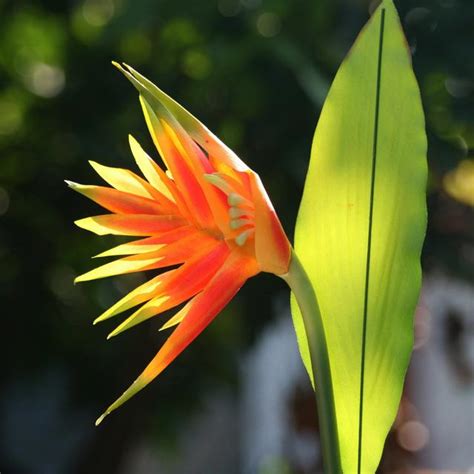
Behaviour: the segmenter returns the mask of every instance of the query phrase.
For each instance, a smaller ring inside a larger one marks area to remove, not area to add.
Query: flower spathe
[[[258,176],[198,120],[153,84],[129,66],[113,63],[138,90],[143,111],[150,133],[167,169],[163,170],[150,158],[133,137],[129,137],[131,151],[144,179],[129,170],[107,167],[91,162],[94,169],[111,187],[81,185],[67,181],[70,187],[95,201],[112,213],[78,220],[76,225],[99,235],[109,234],[141,237],[137,240],[110,249],[96,257],[121,257],[75,278],[78,282],[138,271],[175,267],[160,273],[125,296],[96,319],[94,323],[108,319],[132,308],[139,307],[111,333],[110,337],[179,305],[186,303],[161,329],[177,326],[151,362],[127,390],[105,411],[96,424],[152,381],[192,342],[230,301],[247,279],[262,271],[283,275],[288,271],[291,253],[291,247]]]

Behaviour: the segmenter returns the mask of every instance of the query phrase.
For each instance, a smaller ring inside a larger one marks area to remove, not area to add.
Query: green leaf
[[[342,466],[344,473],[370,473],[376,470],[387,434],[396,416],[413,341],[413,316],[421,284],[420,255],[426,224],[425,188],[427,175],[424,120],[419,91],[412,69],[410,56],[397,13],[391,0],[384,0],[364,28],[338,72],[325,102],[315,134],[304,192],[296,226],[295,249],[313,285],[320,307],[328,345]],[[299,311],[293,303],[292,308],[303,359],[310,375],[311,365]]]

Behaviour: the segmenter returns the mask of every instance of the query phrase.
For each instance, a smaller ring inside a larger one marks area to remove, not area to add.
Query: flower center
[[[227,195],[227,203],[229,207],[228,211],[229,221],[229,226],[232,231],[232,237],[238,246],[244,246],[248,239],[255,233],[254,215],[254,204],[240,193],[236,192],[234,188],[223,173],[204,174],[205,179]]]

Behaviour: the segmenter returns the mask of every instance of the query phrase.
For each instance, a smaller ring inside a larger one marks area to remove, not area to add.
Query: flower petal
[[[169,328],[177,325],[185,318],[189,311],[191,309],[194,302],[194,299],[192,299],[162,326],[158,331],[162,331]]]
[[[207,228],[211,228],[215,227],[212,214],[202,189],[196,176],[196,170],[192,168],[176,145],[176,142],[170,137],[171,131],[170,127],[160,121],[150,104],[142,97],[139,98],[142,105],[143,111],[150,133],[159,152],[171,173],[176,184],[182,195],[187,207],[191,213],[191,218],[194,218],[201,227]]]
[[[180,304],[192,297],[203,289],[216,273],[225,261],[229,254],[228,246],[224,242],[220,242],[210,251],[206,249],[204,256],[200,255],[184,264],[173,272],[160,289],[159,293],[151,300],[133,314],[108,335],[110,338],[146,320]]]
[[[151,95],[173,115],[183,128],[208,154],[216,159],[225,163],[232,168],[239,171],[245,171],[249,170],[246,164],[229,148],[195,117],[183,107],[162,91],[154,84],[132,68],[131,66],[125,64],[121,65],[115,62],[113,63],[132,83],[143,96]],[[136,80],[134,82],[131,77]]]
[[[89,281],[117,275],[149,270],[163,267],[168,265],[161,265],[161,261],[165,258],[162,256],[158,256],[158,251],[145,254],[137,255],[116,260],[100,266],[81,275],[75,278],[74,283]]]
[[[108,210],[115,213],[130,214],[164,214],[168,215],[177,210],[176,206],[170,207],[161,205],[158,201],[138,196],[127,192],[119,191],[115,189],[101,186],[83,185],[67,181],[67,184],[74,190],[86,196]]]
[[[233,297],[248,278],[256,274],[258,270],[254,260],[249,258],[243,258],[237,254],[231,254],[221,269],[209,283],[205,290],[193,299],[184,318],[143,372],[123,394],[112,404],[106,410],[96,422],[96,426],[109,414],[141,390],[160,374],[211,322]]]
[[[255,251],[256,257],[262,271],[273,273],[277,275],[287,273],[291,255],[291,247],[284,231],[259,177],[253,172],[249,172],[252,194],[252,198],[255,208]]]
[[[145,117],[158,150],[166,164],[175,177],[175,172],[172,167],[177,165],[172,162],[172,153],[166,150],[164,144],[160,143],[161,132],[157,135],[156,129],[150,126],[155,115],[169,142],[175,148],[177,156],[189,166],[194,175],[194,180],[202,190],[193,195],[199,200],[198,207],[204,215],[198,216],[198,223],[204,227],[214,225],[224,234],[228,233],[227,205],[224,196],[204,179],[204,174],[214,173],[215,169],[202,150],[183,127],[179,121],[153,93],[129,71],[114,63],[132,83],[140,93],[142,106],[146,103],[148,108],[155,113],[150,115],[144,107]],[[184,195],[189,208],[194,216],[196,210]],[[189,183],[197,190],[196,183]],[[181,190],[182,183],[178,182],[178,186]],[[209,212],[205,202],[209,203]],[[185,168],[183,162],[181,167]]]
[[[161,193],[170,201],[175,201],[168,187],[168,180],[165,174],[160,174],[157,168],[160,168],[143,149],[133,136],[129,134],[129,142],[131,150],[135,160],[141,171],[150,184]]]
[[[140,271],[152,270],[166,267],[182,263],[189,259],[205,254],[216,245],[216,240],[204,232],[190,234],[189,236],[168,244],[161,244],[159,248],[146,253],[134,255],[113,261],[98,267],[76,278],[75,283]]]
[[[181,215],[189,220],[190,220],[191,214],[186,204],[180,191],[173,180],[142,150],[143,154],[139,153],[137,147],[141,148],[137,141],[132,145],[134,139],[130,136],[132,151],[133,154],[137,163],[145,177],[153,183],[155,187],[160,185],[157,183],[162,183],[168,190],[172,200],[178,208]],[[148,159],[144,158],[144,153]]]
[[[154,199],[160,198],[160,194],[148,183],[130,170],[105,166],[95,162],[89,161],[90,164],[101,178],[117,190],[134,194],[142,197]]]
[[[174,216],[160,216],[133,214],[134,215],[120,214],[107,214],[81,219],[74,222],[77,226],[90,231],[98,235],[106,235],[110,234],[117,235],[142,236],[149,236],[154,234],[171,230],[188,224],[184,219]]]
[[[142,303],[149,300],[155,296],[159,290],[159,287],[167,277],[170,272],[166,272],[161,274],[139,286],[118,301],[98,317],[94,320],[94,324],[103,321]]]
[[[167,244],[183,239],[191,235],[201,235],[202,232],[191,226],[183,226],[163,233],[157,236],[153,236],[119,245],[101,253],[93,257],[94,258],[126,255],[141,254],[156,250]]]

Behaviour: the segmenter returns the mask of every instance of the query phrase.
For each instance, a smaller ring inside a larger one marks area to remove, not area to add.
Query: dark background
[[[204,395],[215,390],[239,391],[239,359],[275,319],[275,299],[287,297],[287,290],[280,280],[263,274],[250,281],[220,317],[163,376],[97,428],[92,424],[99,412],[127,386],[151,358],[166,336],[156,333],[161,321],[152,321],[106,343],[110,325],[91,326],[92,320],[144,276],[114,278],[73,286],[73,277],[93,267],[89,257],[112,245],[112,239],[96,237],[74,227],[73,220],[90,215],[94,205],[67,189],[64,178],[90,184],[101,182],[86,161],[93,160],[108,165],[134,169],[126,135],[132,132],[149,152],[153,150],[133,87],[110,65],[111,60],[124,60],[145,74],[207,124],[261,176],[288,234],[292,235],[309,156],[312,136],[324,98],[337,68],[368,16],[369,2],[361,0],[202,0],[168,0],[0,1],[0,292],[1,312],[0,473],[122,473],[124,460],[140,438],[179,458],[176,440],[189,418],[201,410]],[[410,45],[425,108],[429,149],[429,226],[422,259],[426,276],[441,273],[447,278],[472,283],[474,259],[472,197],[474,186],[472,151],[474,144],[474,3],[470,0],[397,0],[397,5]],[[460,331],[471,330],[461,319],[445,330],[455,345]],[[468,367],[468,389],[472,395],[472,366]],[[470,442],[465,437],[452,443]]]

